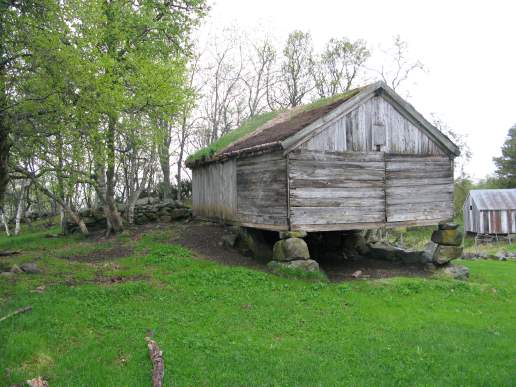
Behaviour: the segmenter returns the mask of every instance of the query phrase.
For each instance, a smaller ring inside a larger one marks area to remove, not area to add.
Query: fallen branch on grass
[[[20,254],[20,251],[0,251],[0,257],[4,257],[9,256]]]
[[[28,306],[16,310],[13,312],[1,318],[0,317],[0,322],[1,322],[5,320],[18,314],[24,313],[29,311],[32,310],[32,306]]]
[[[31,387],[47,387],[49,386],[47,381],[46,381],[41,377],[39,377],[31,380],[27,380],[27,384]]]
[[[153,365],[152,381],[153,387],[163,387],[164,367],[163,354],[160,350],[156,342],[148,337],[146,337],[147,344],[149,351],[149,355]]]

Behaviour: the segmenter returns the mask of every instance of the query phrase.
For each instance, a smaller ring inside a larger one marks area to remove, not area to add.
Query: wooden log
[[[9,314],[1,318],[0,317],[0,322],[1,322],[10,318],[16,315],[27,312],[32,310],[32,306],[28,306],[26,307],[20,308]]]
[[[152,381],[153,387],[162,387],[163,385],[164,369],[164,365],[163,354],[156,342],[148,337],[146,337],[147,344],[149,351],[149,355],[151,360],[153,364]]]
[[[20,254],[20,251],[0,251],[0,257],[2,257],[16,255]]]

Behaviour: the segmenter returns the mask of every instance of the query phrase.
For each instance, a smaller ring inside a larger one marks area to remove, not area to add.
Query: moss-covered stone
[[[287,269],[292,270],[299,270],[307,272],[315,272],[319,271],[319,264],[315,260],[309,259],[304,259],[300,260],[296,260],[283,262],[277,261],[273,261],[269,262],[268,266],[273,272],[279,268]]]
[[[454,259],[460,258],[463,252],[463,248],[458,246],[449,246],[439,245],[437,249],[433,258],[433,262],[442,265],[447,263]]]
[[[273,260],[280,261],[290,261],[302,259],[309,259],[310,257],[308,247],[306,243],[303,239],[297,238],[290,238],[286,239],[282,239],[275,243],[273,250]]]
[[[457,229],[442,229],[436,230],[432,233],[431,240],[435,243],[440,245],[455,246],[461,246],[463,238],[463,234]]]
[[[438,229],[441,230],[454,230],[458,228],[459,226],[459,225],[455,223],[442,222],[438,224]]]

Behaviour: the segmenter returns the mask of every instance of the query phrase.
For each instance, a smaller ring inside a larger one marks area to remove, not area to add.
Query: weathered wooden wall
[[[445,155],[444,150],[422,129],[414,124],[413,120],[398,111],[394,105],[389,102],[382,96],[374,96],[347,114],[328,123],[324,129],[301,145],[302,148],[310,150],[345,151],[365,152],[376,151],[378,145],[380,150],[389,153],[435,155]]]
[[[480,227],[480,212],[470,194],[468,196],[464,203],[463,208],[464,230],[466,232],[479,233],[483,233]]]
[[[377,152],[362,153],[354,152],[327,152],[299,149],[289,154],[290,220],[293,229],[302,229],[308,231],[319,231],[389,226],[393,226],[404,223],[414,225],[435,223],[453,217],[453,163],[448,157],[407,155],[394,155]]]
[[[516,210],[511,210],[507,209],[503,210],[479,210],[476,205],[475,201],[469,195],[463,206],[464,224],[464,228],[465,232],[469,232],[477,234],[512,234],[516,233]]]
[[[444,220],[453,217],[453,163],[448,157],[405,155],[397,155],[385,154],[386,178],[386,200],[387,222]]]
[[[371,225],[385,222],[385,199],[384,186],[385,166],[382,153],[362,153],[322,152],[306,150],[296,150],[289,155],[290,215],[290,221],[293,229],[302,229],[308,231],[318,231],[356,228],[356,224]]]
[[[282,156],[281,152],[277,152],[238,160],[236,165],[237,199],[237,218],[239,222],[245,225],[261,228],[278,229],[286,229],[288,225],[287,220],[287,180],[286,159]]]
[[[215,163],[207,164],[201,167],[193,169],[192,174],[192,204],[194,216],[202,217],[222,221],[231,221],[236,219],[237,200],[236,187],[236,160],[230,160],[222,163]]]

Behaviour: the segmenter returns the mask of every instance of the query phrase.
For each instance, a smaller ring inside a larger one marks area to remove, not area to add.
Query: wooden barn
[[[323,100],[286,111],[269,113],[253,120],[267,120],[256,128],[248,123],[236,132],[242,136],[218,150],[202,150],[187,160],[187,166],[192,169],[193,211],[195,216],[232,224],[270,230],[303,230],[309,232],[436,224],[452,217],[453,189],[453,160],[459,153],[457,146],[431,124],[409,104],[384,83],[378,82],[330,99]]]
[[[465,232],[477,234],[516,234],[516,189],[484,189],[482,190],[472,190],[465,201],[463,209],[464,221],[464,228]]]

